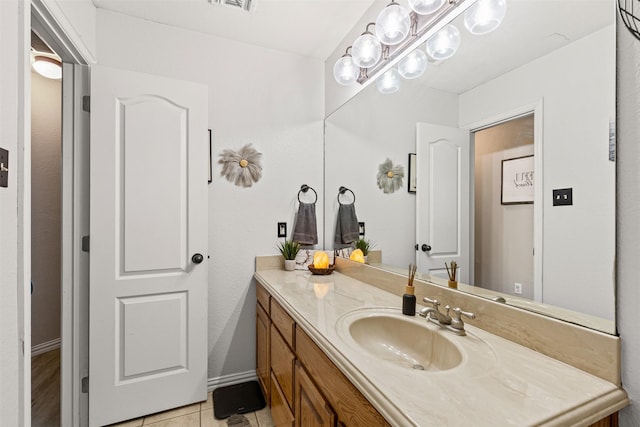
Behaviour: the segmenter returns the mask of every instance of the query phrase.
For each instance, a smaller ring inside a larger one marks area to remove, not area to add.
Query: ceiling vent
[[[254,11],[255,7],[256,0],[210,0],[211,3],[225,5],[230,7],[239,9],[251,12]]]

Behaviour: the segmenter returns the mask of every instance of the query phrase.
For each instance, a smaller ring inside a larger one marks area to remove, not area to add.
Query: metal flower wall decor
[[[403,186],[404,169],[402,165],[398,165],[394,166],[391,160],[388,157],[384,162],[379,165],[379,170],[377,176],[377,183],[379,188],[383,190],[384,193],[392,193],[399,189]]]
[[[262,167],[260,161],[262,154],[250,146],[252,144],[247,144],[237,151],[229,149],[223,150],[218,161],[219,164],[223,165],[220,176],[224,176],[228,181],[233,183],[238,186],[245,187],[250,187],[261,179],[262,173]]]

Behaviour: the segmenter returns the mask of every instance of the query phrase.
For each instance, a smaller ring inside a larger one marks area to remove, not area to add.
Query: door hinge
[[[89,377],[87,376],[85,377],[83,377],[81,381],[81,392],[84,393],[88,393],[89,391]]]
[[[90,236],[84,236],[82,237],[81,250],[84,252],[89,252],[90,250]]]
[[[83,96],[82,99],[82,107],[83,111],[90,113],[90,96]]]

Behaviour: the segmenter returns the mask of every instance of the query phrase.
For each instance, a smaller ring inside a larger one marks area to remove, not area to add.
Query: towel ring
[[[352,204],[353,202],[354,204],[356,199],[355,195],[352,190],[349,189],[343,186],[342,185],[339,189],[339,192],[337,198],[338,202],[342,205],[343,204],[340,200],[340,196],[345,194],[347,191],[351,193],[353,198]]]
[[[315,200],[312,202],[310,203],[316,203],[318,198],[317,193],[313,188],[305,184],[303,184],[300,189],[297,196],[299,203],[302,203],[300,199],[300,193],[307,193],[309,189],[310,190],[313,191],[313,192],[315,196]]]

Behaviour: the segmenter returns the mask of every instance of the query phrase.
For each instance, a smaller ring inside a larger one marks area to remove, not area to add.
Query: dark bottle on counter
[[[416,307],[416,298],[414,294],[415,290],[413,286],[405,286],[405,294],[403,295],[402,306],[402,313],[405,315],[414,316]]]

